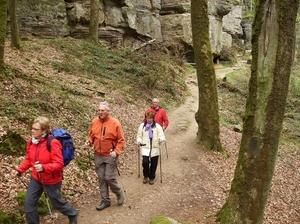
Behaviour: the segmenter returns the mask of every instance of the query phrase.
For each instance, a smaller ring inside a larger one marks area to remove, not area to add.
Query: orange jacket
[[[110,156],[110,151],[113,147],[114,145],[116,154],[119,155],[121,154],[125,146],[125,140],[123,131],[120,123],[117,119],[113,118],[109,115],[107,117],[102,120],[103,119],[97,118],[93,119],[91,123],[88,137],[88,141],[94,145],[94,152],[99,155],[102,156]]]

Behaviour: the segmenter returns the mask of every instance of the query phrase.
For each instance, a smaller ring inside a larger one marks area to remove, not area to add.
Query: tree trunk
[[[249,96],[247,100],[244,118],[244,123],[242,139],[236,168],[229,195],[224,205],[217,215],[217,220],[221,223],[253,223],[258,224],[263,222],[265,208],[276,163],[280,133],[281,133],[292,63],[294,55],[295,35],[295,25],[299,0],[284,1],[280,0],[258,0],[256,3],[256,16],[253,24],[252,53],[252,59],[251,76],[249,86]]]
[[[197,142],[203,145],[208,149],[216,151],[223,151],[220,139],[219,119],[216,77],[213,62],[213,58],[210,41],[209,32],[208,4],[207,0],[191,0],[191,11],[192,27],[193,45],[196,65],[199,96],[199,108],[195,115],[198,125]]]
[[[11,35],[11,47],[15,47],[14,48],[20,49],[20,44],[19,31],[17,22],[16,11],[16,0],[9,0],[9,13],[10,17]]]
[[[89,40],[95,43],[98,43],[98,37],[99,19],[99,0],[90,0],[90,16],[89,33]]]
[[[0,76],[3,74],[4,70],[4,51],[6,35],[7,17],[7,0],[0,0]]]

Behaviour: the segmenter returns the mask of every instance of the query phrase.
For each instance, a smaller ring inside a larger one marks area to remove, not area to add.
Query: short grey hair
[[[153,103],[154,100],[158,102],[159,104],[159,100],[157,98],[153,98],[152,101]]]
[[[110,110],[110,104],[108,102],[104,101],[99,103],[101,104],[99,105],[104,105],[109,112]]]

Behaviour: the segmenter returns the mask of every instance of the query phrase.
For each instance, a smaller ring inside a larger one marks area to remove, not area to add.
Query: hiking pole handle
[[[43,172],[43,168],[42,163],[41,165],[39,161],[36,161],[34,167],[38,173]]]

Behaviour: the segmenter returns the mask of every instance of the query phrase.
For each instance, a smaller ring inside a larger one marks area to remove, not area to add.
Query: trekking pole
[[[24,185],[26,189],[28,189],[28,185],[24,182],[23,181],[20,173],[19,178],[20,180],[23,185]]]
[[[152,138],[150,138],[150,147],[149,160],[149,166],[151,163],[151,159],[152,145]]]
[[[161,147],[159,143],[159,147],[160,161],[160,180],[162,184],[162,166],[161,163],[162,165],[161,158]]]
[[[140,154],[141,146],[145,146],[147,144],[144,144],[140,143],[138,147],[138,178],[140,178],[140,159],[141,161]]]
[[[49,213],[51,219],[53,224],[54,224],[54,221],[50,206],[49,201],[47,194],[47,192],[43,182],[42,176],[40,172],[38,172],[39,178],[41,182],[43,190],[43,192],[45,196],[48,209]],[[38,162],[35,163],[36,165],[40,163]]]
[[[123,181],[122,180],[119,169],[117,165],[116,159],[114,157],[113,161],[114,160],[115,167],[116,167],[119,178],[121,183],[122,187],[123,190],[127,201],[129,202],[126,191],[124,187]],[[112,151],[114,151],[115,147],[113,143],[112,142],[113,149],[112,147]],[[128,208],[131,209],[131,207],[130,202]]]
[[[140,148],[141,147],[137,146],[138,154],[138,178],[140,178]]]
[[[167,144],[165,140],[165,146],[167,158],[168,160],[168,155]]]
[[[90,168],[92,166],[91,163],[91,158],[89,149],[88,150],[89,163]]]
[[[26,189],[28,189],[28,185],[22,180],[22,174],[18,171],[16,172],[18,172],[17,176],[22,184],[23,184]]]

